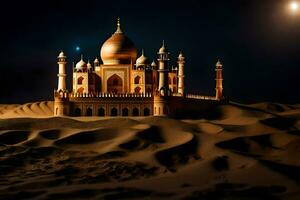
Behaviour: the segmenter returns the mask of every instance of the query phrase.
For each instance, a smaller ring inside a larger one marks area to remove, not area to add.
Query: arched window
[[[56,116],[58,113],[58,108],[56,108]]]
[[[83,83],[84,78],[83,77],[79,77],[77,81],[77,84],[80,85]]]
[[[76,108],[74,112],[74,115],[77,116],[81,116],[81,109],[80,108]]]
[[[148,108],[144,108],[144,116],[149,116],[150,114],[150,109]]]
[[[141,77],[140,76],[136,76],[134,80],[134,84],[140,84],[140,81]]]
[[[140,93],[141,89],[140,87],[136,87],[135,89],[135,93]]]
[[[93,115],[93,111],[92,108],[87,108],[86,115],[87,116],[92,116]]]
[[[104,108],[99,108],[98,111],[98,116],[105,116],[105,112]]]
[[[171,79],[172,78],[168,77],[168,84],[171,85],[172,83],[171,84]]]
[[[123,108],[122,111],[122,116],[128,116],[129,115],[129,111],[128,108]]]
[[[117,107],[116,109],[115,107],[111,109],[111,116],[117,116],[118,114],[118,112]]]
[[[152,88],[148,87],[150,88],[147,88],[147,93],[151,93],[152,92]]]
[[[132,114],[134,116],[139,116],[139,109],[138,108],[134,108]]]
[[[81,87],[77,89],[77,93],[82,93],[80,94],[84,93],[84,89],[85,88]]]

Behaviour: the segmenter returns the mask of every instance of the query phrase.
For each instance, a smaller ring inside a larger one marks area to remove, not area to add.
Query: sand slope
[[[299,157],[300,153],[300,109],[296,106],[291,106],[266,103],[251,105],[243,105],[234,103],[218,107],[202,119],[192,119],[178,120],[160,117],[120,118],[46,118],[51,114],[53,105],[52,101],[12,106],[5,105],[1,106],[0,133],[0,199],[171,199],[300,199],[299,175],[300,165]]]
[[[29,117],[34,117],[32,118],[41,117],[49,117],[53,116],[53,102],[51,101],[42,101],[44,102],[39,102],[29,103],[22,105],[6,105],[0,104],[0,118],[10,118]]]

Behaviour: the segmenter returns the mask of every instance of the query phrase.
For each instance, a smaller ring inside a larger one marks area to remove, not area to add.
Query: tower
[[[66,90],[66,62],[67,64],[66,60],[66,56],[65,56],[63,51],[61,51],[58,57],[58,62],[57,62],[59,66],[59,72],[57,76],[58,76],[58,86],[57,91],[60,92],[60,91],[65,92]]]
[[[159,50],[158,55],[159,68],[158,71],[159,75],[159,79],[158,90],[162,96],[167,96],[169,93],[168,78],[168,74],[169,70],[168,68],[169,54],[166,49],[164,41],[163,42],[162,46]]]
[[[183,96],[184,94],[184,70],[185,58],[181,52],[178,57],[178,93]]]
[[[66,57],[63,52],[64,51],[61,51],[58,57],[59,72],[58,75],[58,86],[57,90],[54,91],[54,115],[56,116],[60,116],[69,115],[69,94],[66,88]]]
[[[222,68],[223,66],[219,60],[218,61],[216,64],[216,70],[215,68],[216,74],[216,98],[217,100],[221,100],[223,97],[223,85]]]

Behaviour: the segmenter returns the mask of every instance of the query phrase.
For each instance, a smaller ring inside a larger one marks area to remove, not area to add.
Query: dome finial
[[[162,46],[165,47],[165,40],[163,40],[163,42]]]
[[[218,68],[222,68],[223,65],[222,64],[219,58],[217,63],[216,64],[217,69]]]
[[[81,54],[81,60],[83,60],[83,54]]]
[[[142,49],[142,55],[144,55],[144,49]]]
[[[123,33],[121,29],[120,18],[119,16],[117,19],[117,29],[115,33],[119,33],[119,34]]]

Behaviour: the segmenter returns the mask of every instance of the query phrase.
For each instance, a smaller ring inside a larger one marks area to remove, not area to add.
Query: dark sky
[[[9,0],[5,3],[1,2],[0,23],[0,55],[1,61],[0,88],[0,103],[19,103],[42,100],[53,100],[53,90],[57,85],[57,55],[62,48],[68,57],[68,68],[70,72],[72,60],[79,60],[80,53],[75,52],[75,47],[79,45],[85,58],[93,60],[99,53],[102,43],[115,31],[117,15],[121,17],[122,29],[134,42],[140,51],[144,47],[146,55],[152,59],[156,57],[156,53],[161,45],[161,41],[165,39],[174,64],[179,51],[183,51],[186,57],[186,83],[188,91],[199,92],[209,95],[214,94],[214,65],[219,57],[224,65],[224,92],[232,100],[244,103],[267,101],[287,103],[300,103],[300,87],[300,15],[292,15],[287,12],[286,6],[289,1],[282,0],[221,0],[141,1],[114,0],[108,1],[92,0],[78,1],[46,0],[34,1],[30,0],[24,1]],[[71,88],[70,79],[67,86]]]

